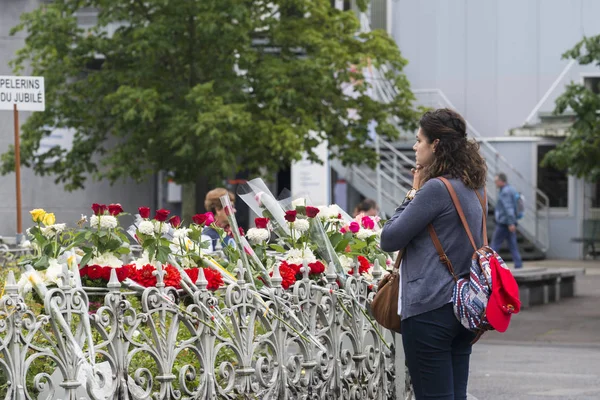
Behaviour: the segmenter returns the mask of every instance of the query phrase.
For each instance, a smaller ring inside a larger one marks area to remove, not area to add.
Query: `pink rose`
[[[360,229],[360,225],[355,221],[351,222],[348,228],[353,233],[357,233]]]
[[[367,229],[374,229],[375,224],[373,220],[368,216],[363,216],[361,220],[362,226]]]

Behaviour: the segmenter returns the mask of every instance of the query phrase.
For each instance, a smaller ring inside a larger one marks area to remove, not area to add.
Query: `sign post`
[[[20,155],[19,110],[24,111],[45,111],[45,103],[44,77],[0,76],[0,110],[13,110],[14,128],[14,141],[15,163],[16,185],[16,238],[17,244],[20,243],[22,236],[22,208],[21,191],[20,168]]]

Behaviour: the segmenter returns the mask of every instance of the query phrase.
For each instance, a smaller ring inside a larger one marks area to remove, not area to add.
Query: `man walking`
[[[515,268],[522,268],[522,260],[518,249],[516,233],[517,217],[517,193],[515,189],[507,183],[507,176],[503,173],[498,173],[495,177],[495,183],[499,191],[498,200],[495,209],[495,217],[496,225],[492,240],[491,247],[497,251],[506,239],[508,242],[508,246],[512,256]]]

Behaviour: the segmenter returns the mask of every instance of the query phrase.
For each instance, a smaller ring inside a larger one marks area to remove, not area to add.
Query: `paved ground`
[[[583,400],[600,399],[600,262],[568,262],[555,260],[528,264],[528,267],[565,267],[586,268],[586,275],[577,278],[577,296],[559,303],[532,307],[513,317],[509,330],[503,334],[495,332],[488,333],[474,348],[469,386],[470,398],[480,400],[521,399],[544,400]]]

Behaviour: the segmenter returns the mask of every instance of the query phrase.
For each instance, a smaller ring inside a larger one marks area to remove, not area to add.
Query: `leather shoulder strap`
[[[398,271],[400,266],[401,261],[404,255],[405,249],[400,249],[398,252],[398,254],[394,264],[393,271]]]
[[[438,177],[445,185],[450,195],[465,230],[473,247],[474,251],[477,251],[478,249],[474,240],[472,234],[465,217],[462,207],[455,191],[450,182],[446,178],[442,177]],[[483,214],[485,215],[485,211]]]
[[[487,213],[486,215],[487,209],[487,192],[485,187],[484,185],[483,192],[483,199],[477,190],[475,190],[475,192],[481,204],[482,208],[482,224],[483,242],[484,246],[488,246],[487,222]]]
[[[432,241],[435,247],[438,254],[440,260],[447,268],[450,273],[456,282],[458,279],[454,271],[453,266],[450,260],[446,254],[444,250],[432,224],[431,223],[427,226]]]

